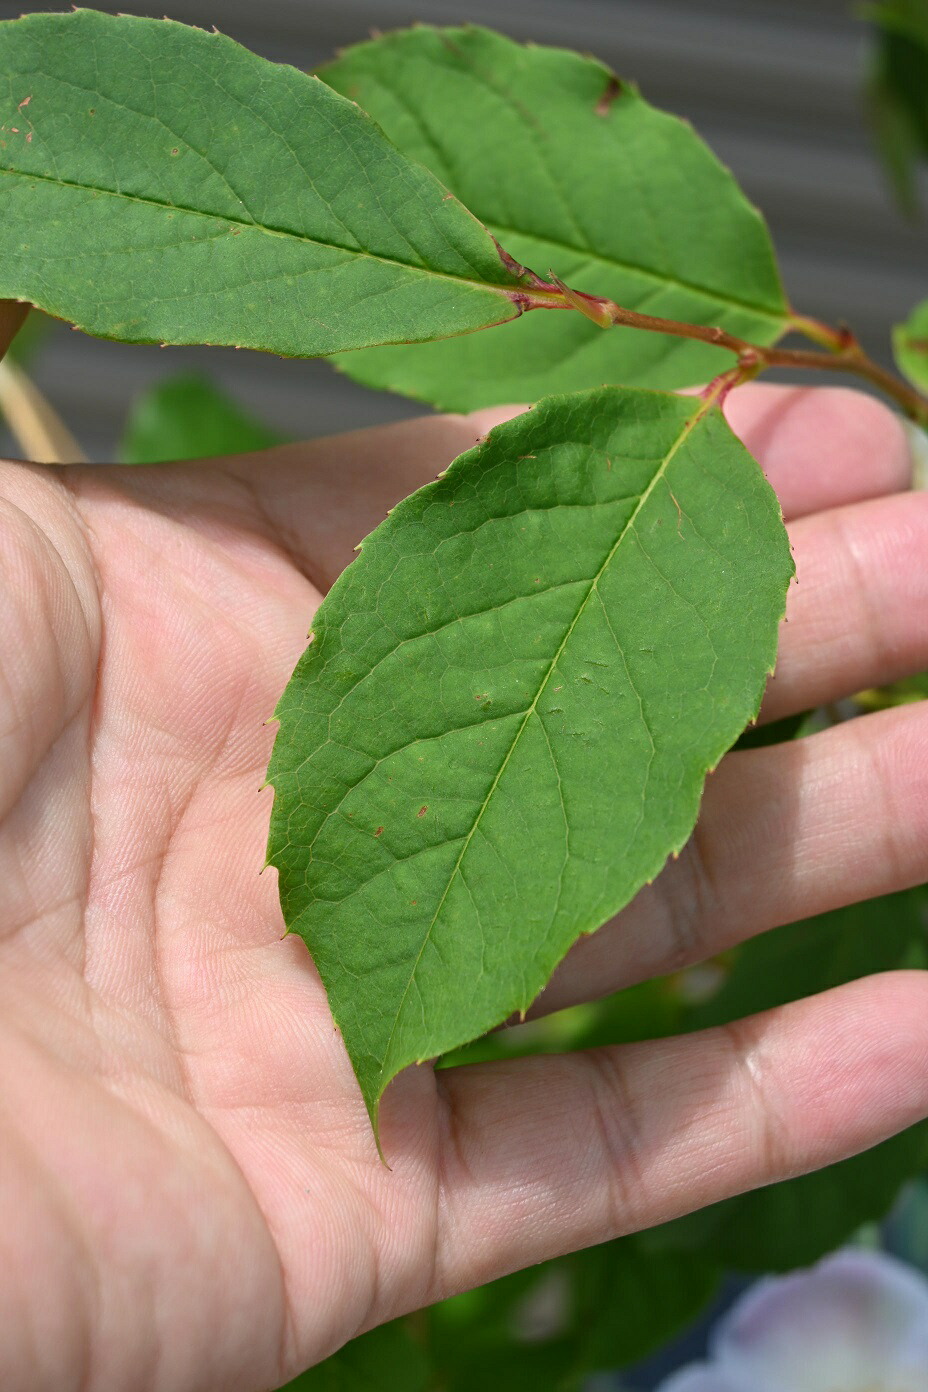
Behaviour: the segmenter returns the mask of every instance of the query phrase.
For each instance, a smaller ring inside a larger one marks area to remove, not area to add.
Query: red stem
[[[751,370],[751,376],[770,367],[780,367],[848,372],[872,383],[898,404],[906,414],[923,426],[928,426],[928,398],[882,367],[867,355],[851,332],[844,328],[836,329],[804,316],[793,315],[787,325],[826,345],[827,351],[779,348],[753,344],[719,327],[698,325],[644,314],[624,308],[609,300],[574,291],[552,274],[552,286],[561,292],[566,302],[602,327],[623,326],[706,342],[732,352],[742,367]]]

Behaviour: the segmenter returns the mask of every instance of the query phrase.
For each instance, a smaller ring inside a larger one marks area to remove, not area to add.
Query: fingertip
[[[788,519],[910,488],[913,465],[909,443],[901,419],[883,403],[866,393],[845,387],[800,387],[750,383],[730,394],[725,404],[725,415],[732,428],[756,457],[776,490]]]
[[[860,1128],[852,1149],[859,1150],[922,1120],[928,1113],[928,971],[912,969],[888,971],[852,982],[791,1008],[795,1018],[819,1012],[819,1054],[825,1065],[820,1076],[797,1069],[793,1102],[806,1116],[810,1136],[812,1120],[817,1117],[821,1124],[821,1143],[826,1149],[837,1127]]]

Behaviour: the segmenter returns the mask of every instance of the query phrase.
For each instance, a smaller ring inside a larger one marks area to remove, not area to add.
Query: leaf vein
[[[2,167],[0,174],[30,183],[40,182],[84,193],[94,193],[127,200],[145,206],[157,208],[251,229],[269,236],[275,236],[340,252],[353,257],[362,257],[430,279],[443,279],[459,285],[471,286],[494,293],[509,301],[513,312],[509,317],[517,317],[518,311],[509,294],[517,287],[475,280],[401,261],[364,248],[352,248],[330,241],[321,241],[305,233],[220,213],[214,213],[168,201],[47,175],[25,172],[16,168]],[[331,268],[312,268],[302,274]]]
[[[537,708],[538,703],[600,579],[609,566],[626,536],[635,534],[635,523],[645,505],[685,441],[714,404],[710,399],[700,403],[693,415],[684,423],[678,436],[659,464],[651,481],[643,491],[636,507],[622,528],[615,542],[592,581],[542,679],[535,697],[518,729],[469,831],[464,839],[462,847],[412,965],[406,987],[397,1007],[383,1053],[380,1071],[381,1078],[389,1068],[389,1056],[409,991],[414,981],[423,952],[435,926],[471,841],[496,791],[529,720]]]

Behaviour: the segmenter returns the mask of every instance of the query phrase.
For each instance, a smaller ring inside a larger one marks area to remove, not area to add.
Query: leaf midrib
[[[696,296],[750,312],[777,325],[783,334],[787,326],[787,311],[778,314],[768,308],[687,281],[679,277],[651,269],[584,247],[539,233],[508,226],[490,220],[484,224],[500,240],[516,237],[542,242],[558,250],[601,264],[607,268],[636,274],[656,282],[662,287],[677,289]]]
[[[660,463],[599,569],[593,577],[561,642],[541,680],[535,697],[528,708],[468,833],[452,869],[438,905],[425,933],[395,1014],[394,1021],[383,1052],[379,1081],[383,1079],[390,1052],[409,992],[415,978],[419,964],[468,849],[512,756],[572,634],[597,586],[657,485],[663,477],[680,448],[717,402],[711,397],[702,402],[698,410],[685,423],[677,438]],[[374,1100],[378,1101],[383,1091],[384,1083]]]
[[[599,263],[608,268],[634,273],[655,281],[662,286],[679,290],[750,312],[779,326],[781,334],[785,331],[788,312],[785,306],[783,312],[778,314],[767,307],[695,284],[675,275],[666,274],[611,255],[598,252],[585,241],[583,245],[522,228],[509,226],[474,210],[479,206],[479,194],[473,204],[469,198],[465,204],[501,242],[510,237],[520,237],[542,242],[564,253],[571,253]],[[374,77],[401,107],[439,158],[444,167],[439,173],[424,160],[419,161],[453,191],[457,181],[454,159],[440,143],[421,115],[381,73]],[[508,105],[516,106],[509,94],[500,91],[489,75],[471,66],[473,74]],[[548,169],[548,176],[552,187],[564,198],[559,179]],[[532,267],[539,275],[547,275],[548,267]]]
[[[408,263],[361,248],[348,247],[334,241],[322,241],[291,229],[273,227],[253,219],[245,219],[223,213],[214,213],[137,194],[128,193],[90,184],[5,167],[0,169],[0,174],[32,182],[44,183],[56,187],[72,189],[82,193],[99,194],[168,211],[182,213],[213,221],[332,250],[378,262],[434,279],[444,279],[456,285],[465,285],[495,293],[508,300],[515,312],[517,308],[512,296],[520,290],[517,282],[508,287]]]

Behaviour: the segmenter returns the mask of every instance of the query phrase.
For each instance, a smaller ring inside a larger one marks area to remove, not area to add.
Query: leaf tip
[[[380,1130],[380,1107],[383,1094],[386,1084],[381,1085],[378,1081],[374,1091],[369,1091],[366,1085],[362,1084],[362,1095],[369,1119],[378,1156],[381,1163],[388,1172],[392,1172],[392,1167],[387,1159]]]

